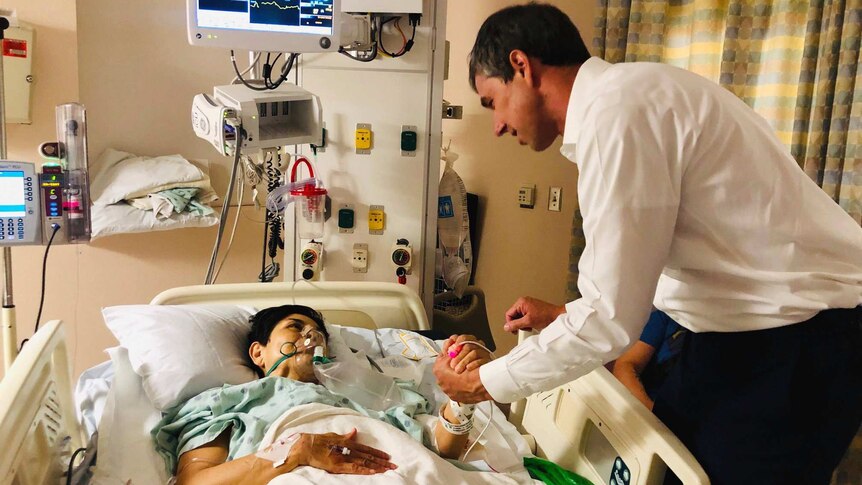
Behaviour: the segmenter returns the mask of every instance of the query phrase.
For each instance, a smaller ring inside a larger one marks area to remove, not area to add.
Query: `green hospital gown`
[[[427,414],[431,411],[427,400],[414,390],[411,383],[400,383],[404,402],[383,412],[367,409],[349,399],[333,393],[321,385],[296,381],[282,377],[272,376],[239,385],[227,385],[205,391],[165,412],[162,419],[151,432],[158,452],[164,459],[168,472],[172,474],[182,453],[199,447],[214,440],[228,427],[232,427],[228,460],[256,452],[268,426],[288,410],[298,405],[317,403],[354,410],[362,414],[388,423],[406,432],[419,442],[423,442],[422,426],[412,418],[418,414]]]

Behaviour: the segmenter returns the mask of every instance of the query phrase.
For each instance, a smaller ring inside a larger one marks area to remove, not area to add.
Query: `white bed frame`
[[[513,406],[511,421],[534,441],[536,454],[551,460],[591,480],[593,484],[652,485],[661,483],[666,467],[674,471],[684,484],[709,484],[706,474],[676,437],[617,381],[603,367],[586,376],[552,391],[537,394]],[[65,471],[60,469],[57,449],[73,450],[84,445],[84,432],[76,417],[72,398],[71,369],[65,343],[63,326],[58,320],[44,325],[28,343],[0,385],[0,485],[56,484]],[[372,328],[430,329],[421,299],[409,289],[392,283],[323,282],[302,283],[236,284],[186,287],[167,290],[154,298],[150,304],[171,305],[215,303],[252,305],[261,308],[295,302],[316,308],[328,318],[345,325]],[[630,478],[625,481],[619,468],[612,474],[618,459],[628,468]]]

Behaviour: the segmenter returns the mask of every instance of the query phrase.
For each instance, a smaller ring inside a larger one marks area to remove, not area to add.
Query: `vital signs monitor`
[[[340,0],[187,0],[187,17],[189,41],[192,45],[209,46],[257,51],[302,52],[337,52],[339,48],[339,23],[337,14],[340,10]]]

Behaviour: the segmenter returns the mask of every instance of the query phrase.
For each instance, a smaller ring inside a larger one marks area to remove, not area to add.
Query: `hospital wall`
[[[37,161],[37,144],[55,139],[54,107],[63,102],[80,101],[88,108],[91,163],[107,146],[148,156],[178,152],[188,158],[209,159],[216,190],[225,190],[229,161],[216,155],[209,145],[195,137],[187,122],[191,97],[233,77],[225,51],[190,47],[185,40],[184,0],[150,0],[143,2],[104,0],[23,0],[1,0],[0,7],[17,9],[19,18],[35,26],[36,37],[31,125],[9,125],[7,130],[9,159]],[[576,169],[554,147],[539,155],[519,146],[513,138],[493,139],[490,113],[481,108],[467,81],[466,57],[481,23],[492,11],[516,2],[449,0],[448,38],[451,42],[449,76],[443,97],[464,107],[464,120],[444,121],[444,143],[452,139],[452,150],[461,155],[455,166],[471,192],[480,195],[480,245],[476,284],[486,292],[488,313],[498,346],[505,352],[516,340],[500,330],[506,308],[519,296],[527,295],[562,303],[564,298],[570,225],[576,202]],[[216,229],[204,228],[107,237],[85,245],[53,246],[48,259],[43,321],[60,318],[66,322],[75,374],[107,358],[102,349],[117,344],[102,322],[100,308],[112,305],[145,303],[165,288],[202,283]],[[15,303],[17,307],[19,340],[32,334],[39,302],[44,247],[21,247],[12,249]],[[262,218],[247,207],[240,221],[234,245],[219,281],[223,283],[254,281],[259,271],[262,227],[253,220]],[[592,38],[593,0],[565,1],[553,1],[571,15],[587,39]],[[536,209],[520,209],[515,200],[521,183],[537,184]],[[547,211],[549,186],[563,187],[562,212]]]
[[[36,148],[40,142],[56,139],[54,107],[63,102],[80,101],[87,107],[91,172],[99,170],[91,165],[107,146],[142,155],[181,153],[184,157],[210,160],[214,186],[223,194],[230,162],[216,155],[211,146],[194,136],[188,121],[191,97],[232,79],[230,63],[224,51],[190,47],[185,39],[185,0],[149,0],[145,2],[104,0],[43,0],[1,0],[1,7],[17,9],[18,17],[34,26],[36,33],[31,125],[8,125],[8,158],[38,162]],[[101,319],[100,308],[113,305],[146,303],[159,292],[170,287],[203,283],[216,228],[194,228],[163,232],[110,236],[85,245],[52,246],[48,259],[45,301],[42,320],[61,319],[65,322],[76,375],[88,367],[107,359],[103,349],[117,344]],[[19,340],[32,334],[39,302],[42,260],[45,247],[13,247],[12,256]],[[259,273],[263,226],[252,221],[263,217],[249,211],[240,221],[233,248],[218,281],[224,283],[254,281]],[[233,224],[227,225],[225,242]]]

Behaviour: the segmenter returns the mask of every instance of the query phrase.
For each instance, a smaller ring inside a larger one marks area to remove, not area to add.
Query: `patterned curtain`
[[[862,225],[862,68],[860,64],[860,31],[862,27],[862,0],[599,0],[593,53],[613,63],[643,61],[666,63],[687,69],[717,82],[738,96],[769,121],[806,173],[858,222]],[[578,211],[574,219],[567,291],[570,298],[577,298],[577,263],[585,243],[581,227],[581,217]]]

